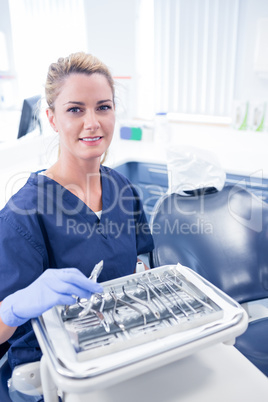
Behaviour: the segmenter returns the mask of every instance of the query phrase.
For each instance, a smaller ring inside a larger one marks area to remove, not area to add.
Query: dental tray
[[[33,327],[43,352],[52,370],[61,376],[76,379],[104,379],[106,386],[110,375],[114,382],[118,382],[118,372],[124,370],[127,378],[179,359],[205,347],[220,342],[233,343],[236,337],[245,331],[248,322],[246,313],[242,307],[228,296],[190,269],[179,264],[161,267],[102,283],[104,290],[103,294],[92,297],[89,313],[81,317],[83,310],[88,304],[88,300],[83,300],[67,309],[63,306],[57,306],[46,312],[43,316],[33,320]]]

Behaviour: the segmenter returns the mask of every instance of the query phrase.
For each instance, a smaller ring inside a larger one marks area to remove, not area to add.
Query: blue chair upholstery
[[[206,191],[199,190],[188,197],[173,194],[162,197],[157,204],[151,222],[151,226],[155,244],[155,248],[150,257],[151,268],[162,265],[180,263],[191,268],[240,303],[268,298],[268,205],[242,187],[236,186],[225,186],[222,191],[206,193]],[[236,347],[268,376],[268,317],[263,317],[255,321],[250,322],[247,331],[236,340]]]
[[[3,402],[10,402],[11,400],[9,397],[8,393],[7,382],[8,380],[11,376],[11,370],[9,365],[7,361],[3,359],[2,363],[3,363],[0,367],[0,401]],[[2,359],[5,354],[8,350],[10,346],[8,342],[6,342],[0,345],[0,359]]]
[[[0,360],[3,357],[8,350],[10,346],[10,345],[7,341],[1,344],[0,345]]]
[[[3,402],[11,402],[8,392],[7,382],[8,380],[11,376],[11,370],[8,361],[5,361],[1,367],[0,368],[0,401]]]

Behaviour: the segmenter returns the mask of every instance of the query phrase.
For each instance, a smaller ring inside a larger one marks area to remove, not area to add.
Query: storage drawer
[[[137,184],[138,182],[138,162],[128,162],[115,167],[115,170],[122,174],[130,180],[133,184]]]
[[[114,169],[124,175],[134,184],[142,183],[155,184],[166,187],[168,187],[168,175],[167,166],[163,164],[155,164],[139,162],[128,162],[118,166]]]
[[[138,171],[138,180],[140,183],[159,184],[157,185],[168,187],[168,173],[166,165],[160,164],[142,163],[138,163],[137,167]]]

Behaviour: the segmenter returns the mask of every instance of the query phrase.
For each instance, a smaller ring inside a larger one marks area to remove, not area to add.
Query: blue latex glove
[[[31,318],[37,317],[55,305],[70,305],[75,303],[74,295],[83,298],[89,299],[93,293],[100,293],[104,291],[101,285],[90,280],[76,268],[64,268],[62,269],[48,269],[37,279],[27,287],[16,292],[6,297],[3,301],[0,307],[0,315],[3,322],[9,326],[18,326],[23,324]]]

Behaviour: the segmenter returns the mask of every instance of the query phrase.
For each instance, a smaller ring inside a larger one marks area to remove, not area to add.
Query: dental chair
[[[0,345],[0,359],[2,363],[1,365],[0,363],[0,398],[1,402],[10,402],[11,400],[8,393],[7,382],[11,375],[11,370],[7,360],[5,359],[5,355],[8,350],[9,346],[8,342],[6,342]]]
[[[150,264],[152,268],[162,265],[180,263],[192,269],[229,295],[243,306],[249,315],[249,326],[245,333],[236,339],[235,347],[268,377],[268,206],[246,189],[238,185],[228,186],[218,189],[212,184],[201,187],[199,183],[194,183],[189,191],[189,177],[188,179],[188,190],[178,191],[172,190],[158,201],[151,220],[151,228],[155,243],[155,247],[150,257]],[[186,163],[183,168],[185,176]],[[208,170],[211,171],[211,165]]]

